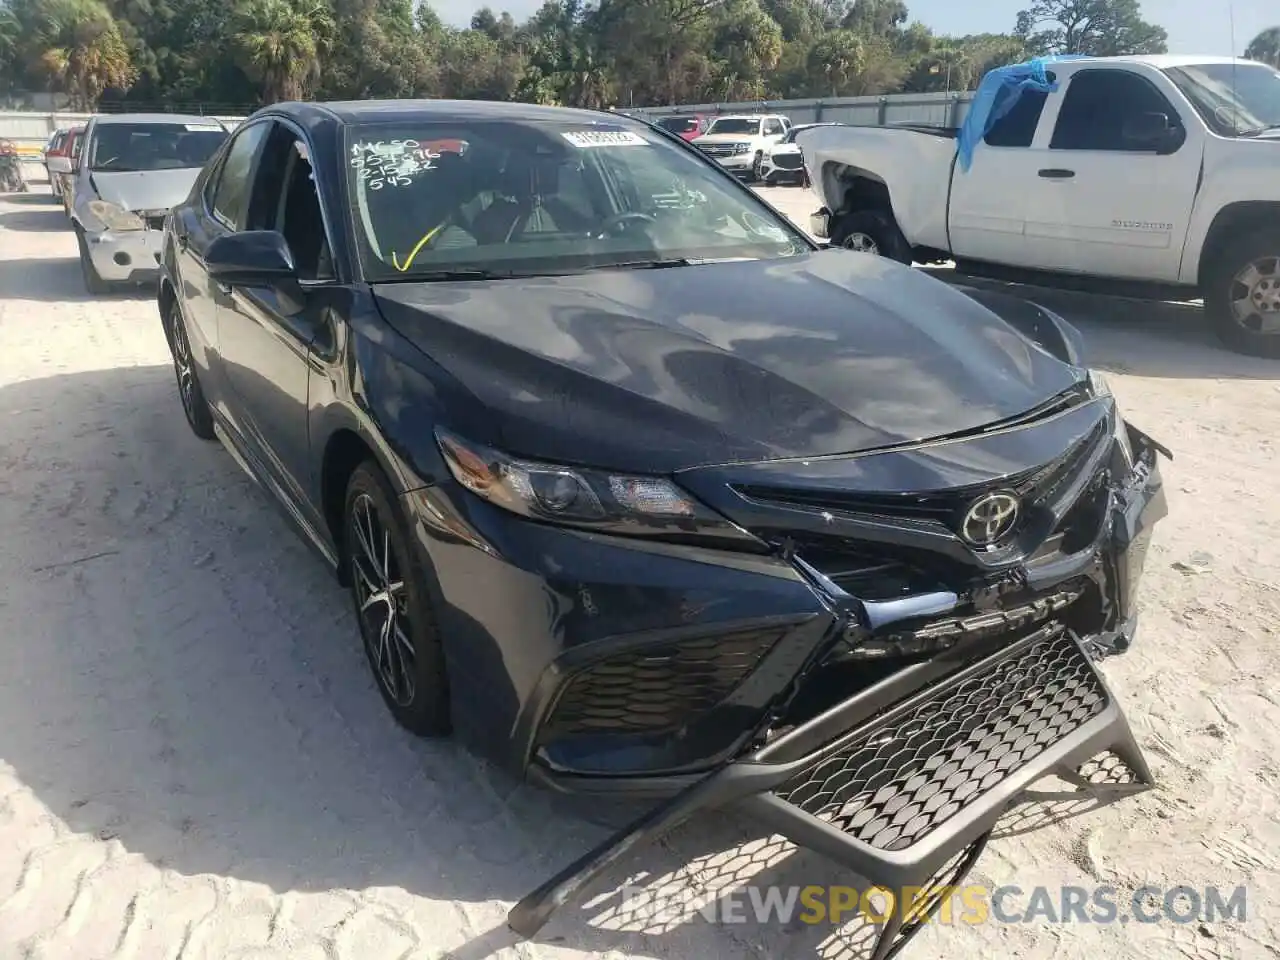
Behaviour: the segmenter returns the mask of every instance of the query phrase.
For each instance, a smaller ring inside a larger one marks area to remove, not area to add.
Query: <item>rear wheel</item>
[[[444,658],[427,576],[411,547],[408,528],[392,490],[377,466],[367,461],[354,471],[348,484],[345,513],[344,545],[354,607],[366,655],[382,698],[397,722],[413,733],[424,736],[448,734],[450,727],[450,710]]]
[[[1244,235],[1229,243],[1214,257],[1206,279],[1204,294],[1206,312],[1216,334],[1231,349],[1244,354],[1269,358],[1280,358],[1280,230],[1268,227]]]
[[[910,246],[891,216],[877,210],[860,210],[845,215],[837,220],[831,229],[832,244],[854,251],[875,254],[906,264],[912,261]]]

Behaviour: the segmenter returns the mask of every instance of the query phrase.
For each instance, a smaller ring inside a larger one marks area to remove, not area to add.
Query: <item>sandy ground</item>
[[[90,300],[82,291],[73,238],[58,207],[36,195],[0,200],[0,761],[0,958],[423,960],[437,957],[608,958],[861,957],[863,942],[852,930],[629,920],[618,913],[616,891],[626,882],[706,891],[732,884],[856,883],[828,862],[767,837],[731,816],[702,818],[640,854],[589,903],[565,909],[536,943],[513,945],[502,923],[508,905],[603,834],[602,816],[506,780],[448,744],[419,743],[393,727],[371,684],[345,597],[225,453],[192,437],[183,420],[154,306],[145,294]],[[1248,885],[1247,923],[931,926],[916,941],[907,957],[1230,958],[1278,956],[1280,707],[1276,691],[1280,563],[1276,436],[1280,435],[1280,366],[1222,352],[1201,329],[1195,307],[1135,305],[1062,294],[1045,299],[1083,327],[1092,363],[1107,372],[1128,416],[1176,451],[1165,468],[1172,513],[1158,530],[1140,600],[1145,619],[1136,648],[1107,669],[1161,781],[1158,790],[1095,811],[1089,798],[1049,799],[1013,813],[974,871],[975,881],[1020,885]],[[802,190],[768,191],[790,215],[802,221],[812,203]]]

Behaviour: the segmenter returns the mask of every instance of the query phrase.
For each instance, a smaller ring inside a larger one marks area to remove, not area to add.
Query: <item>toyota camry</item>
[[[1094,662],[1134,641],[1137,585],[1152,526],[1165,512],[1157,442],[1123,420],[1104,381],[1082,365],[1075,329],[1034,303],[959,288],[883,259],[820,246],[680,137],[619,115],[516,104],[402,101],[276,105],[252,115],[218,151],[166,223],[158,304],[185,415],[197,437],[220,440],[347,587],[376,688],[396,722],[421,735],[447,734],[552,789],[651,795],[663,805],[513,910],[512,925],[531,935],[562,900],[630,845],[705,806],[740,801],[780,831],[889,884],[920,883],[949,863],[970,864],[1003,807],[1035,779],[1110,752],[1148,783],[1144,759]],[[884,931],[885,951],[911,928]]]

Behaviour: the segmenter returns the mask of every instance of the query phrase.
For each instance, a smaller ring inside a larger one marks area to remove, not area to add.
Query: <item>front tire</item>
[[[101,276],[92,262],[87,242],[82,231],[77,228],[76,232],[82,276],[88,293],[95,296],[104,295],[110,292],[110,286]]]
[[[832,244],[851,250],[879,255],[909,265],[912,261],[911,248],[892,216],[878,210],[861,210],[846,214],[834,224],[831,233]]]
[[[212,414],[199,382],[188,335],[182,314],[175,300],[169,309],[168,323],[170,338],[170,348],[180,397],[187,422],[196,436],[204,440],[216,440]]]
[[[369,460],[354,470],[347,488],[343,542],[352,598],[366,656],[384,702],[399,725],[419,736],[440,736],[450,732],[450,711],[446,669],[428,577],[412,549],[407,526],[395,497],[381,470]]]
[[[763,177],[763,157],[762,152],[757,151],[754,157],[751,170],[751,176],[752,182],[759,183]]]
[[[1243,354],[1273,359],[1280,358],[1280,230],[1268,227],[1244,235],[1226,244],[1212,260],[1203,292],[1206,313],[1216,335],[1230,349]]]

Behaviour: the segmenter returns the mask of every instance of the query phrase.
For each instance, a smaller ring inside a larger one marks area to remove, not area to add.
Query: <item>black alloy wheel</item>
[[[344,543],[351,593],[365,652],[382,698],[399,724],[417,735],[441,735],[449,732],[450,722],[447,677],[426,575],[412,552],[401,513],[381,471],[369,461],[356,469],[348,483]]]
[[[180,308],[175,301],[169,308],[170,347],[181,401],[186,419],[194,434],[204,440],[216,440],[212,414],[200,386],[184,321]]]

